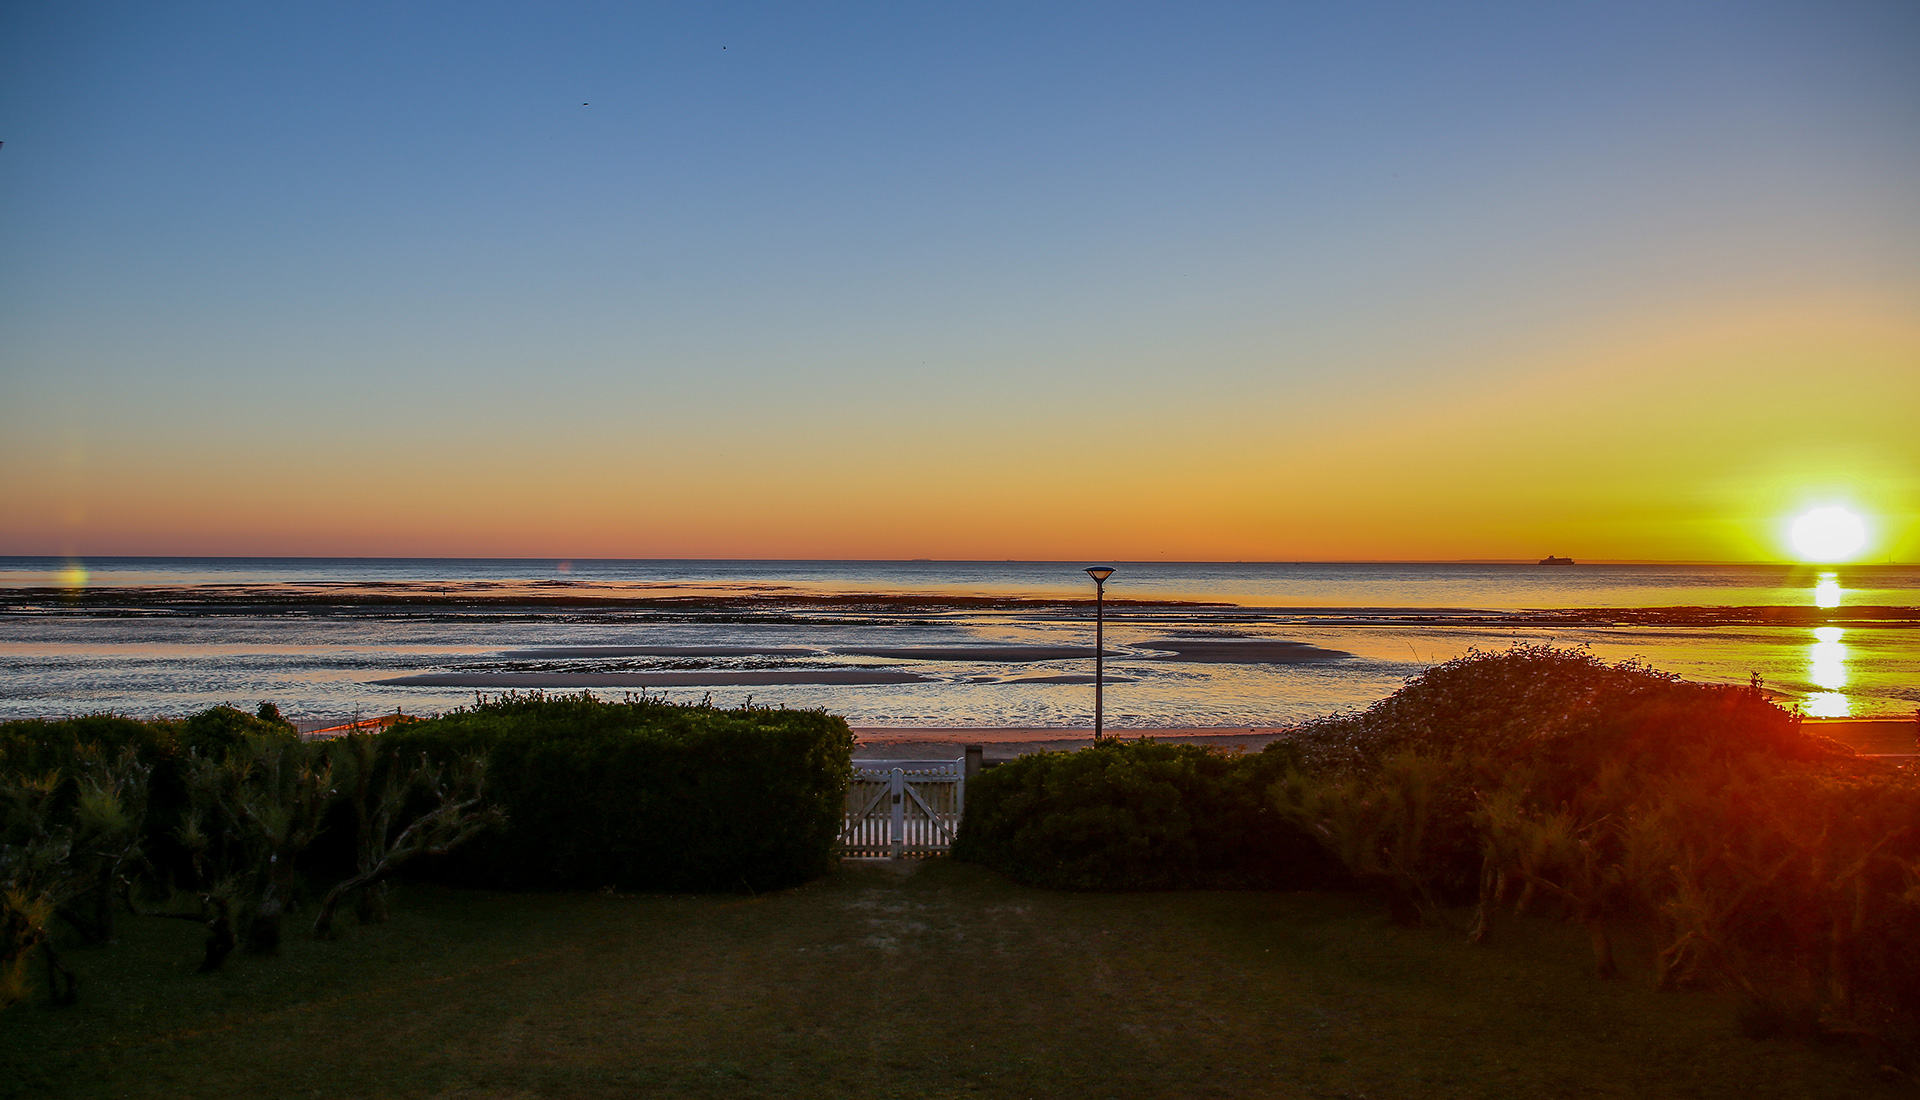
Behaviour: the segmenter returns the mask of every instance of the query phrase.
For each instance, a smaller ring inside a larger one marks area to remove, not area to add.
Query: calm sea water
[[[288,715],[312,720],[394,710],[428,714],[510,686],[583,687],[614,698],[626,691],[825,708],[862,725],[1085,727],[1091,718],[1091,585],[1077,563],[327,559],[0,559],[0,715],[14,717],[100,711],[177,715],[218,703],[276,702]],[[1549,641],[1706,680],[1743,682],[1756,673],[1785,700],[1819,716],[1909,716],[1920,702],[1920,566],[1837,567],[1446,564],[1122,563],[1107,587],[1107,712],[1114,727],[1274,725],[1373,702],[1432,664],[1478,649]],[[1634,609],[1705,608],[1703,612],[1650,616]]]

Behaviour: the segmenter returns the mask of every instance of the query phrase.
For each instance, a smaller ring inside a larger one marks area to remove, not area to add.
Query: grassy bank
[[[81,1004],[67,1009],[21,1004],[0,1017],[0,1094],[26,1096],[494,1097],[697,1096],[1593,1096],[1782,1097],[1907,1095],[1850,1050],[1742,1038],[1731,1000],[1705,992],[1655,993],[1642,982],[1596,982],[1579,931],[1554,922],[1510,919],[1494,947],[1469,947],[1456,932],[1390,927],[1375,900],[1320,893],[1065,894],[1021,887],[979,868],[939,861],[906,869],[854,864],[801,888],[762,896],[497,895],[412,886],[397,895],[394,920],[326,944],[291,936],[279,958],[237,957],[223,974],[192,974],[201,930],[184,922],[127,920],[120,946],[69,953],[83,981]]]

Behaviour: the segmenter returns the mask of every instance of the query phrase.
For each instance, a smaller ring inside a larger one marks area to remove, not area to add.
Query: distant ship
[[[1548,566],[1570,566],[1576,564],[1573,559],[1566,557],[1560,557],[1550,556],[1538,562],[1539,565]]]

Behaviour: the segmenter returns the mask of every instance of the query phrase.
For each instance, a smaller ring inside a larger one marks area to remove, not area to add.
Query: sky
[[[1268,560],[1785,560],[1794,515],[1838,504],[1866,517],[1869,560],[1920,561],[1920,8],[1907,0],[1782,3],[866,4],[74,3],[0,6],[0,554]]]

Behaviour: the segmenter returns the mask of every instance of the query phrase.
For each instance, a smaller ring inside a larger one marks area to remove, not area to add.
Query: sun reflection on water
[[[1843,628],[1827,626],[1814,629],[1815,643],[1810,647],[1808,678],[1816,686],[1826,690],[1810,695],[1806,701],[1806,712],[1812,717],[1847,717],[1850,713],[1850,699],[1840,690],[1848,685],[1847,659],[1848,651],[1842,640],[1844,633]]]
[[[1822,718],[1844,718],[1850,716],[1850,701],[1847,695],[1837,692],[1822,692],[1809,695],[1805,701],[1805,712],[1809,717]]]
[[[1846,686],[1848,678],[1846,666],[1847,648],[1841,641],[1842,629],[1837,627],[1822,627],[1815,630],[1816,643],[1811,647],[1809,677],[1814,684],[1824,689],[1837,690]]]
[[[1843,592],[1836,573],[1821,573],[1814,589],[1814,601],[1817,607],[1825,609],[1840,607]]]

